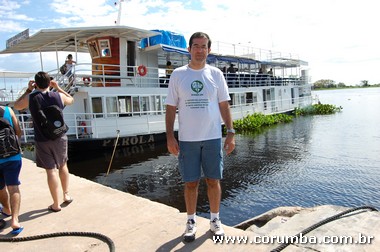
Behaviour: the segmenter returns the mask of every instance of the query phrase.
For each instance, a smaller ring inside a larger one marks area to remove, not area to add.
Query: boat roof
[[[265,65],[277,66],[284,67],[295,67],[304,66],[308,66],[308,62],[302,60],[289,58],[275,58],[270,61],[262,61],[261,63]]]
[[[35,73],[27,72],[22,72],[6,71],[0,71],[0,78],[30,78],[30,77],[35,75]]]
[[[15,45],[12,46],[0,52],[0,54],[20,53],[43,52],[65,51],[70,52],[76,51],[79,52],[88,52],[87,43],[89,39],[97,38],[106,36],[110,36],[122,38],[126,38],[130,41],[139,41],[145,38],[161,34],[159,32],[123,26],[98,26],[94,27],[80,27],[70,28],[48,29],[43,29],[38,32]]]

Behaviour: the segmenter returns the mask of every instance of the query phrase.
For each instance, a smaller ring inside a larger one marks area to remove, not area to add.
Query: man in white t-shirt
[[[227,129],[227,134],[224,144],[224,149],[228,155],[234,150],[235,146],[233,123],[228,102],[230,98],[227,85],[222,72],[217,68],[206,64],[207,57],[211,50],[211,41],[208,35],[202,32],[196,32],[190,38],[188,50],[191,55],[191,59],[189,64],[175,69],[170,78],[168,95],[166,99],[166,122],[167,146],[170,153],[178,156],[180,173],[185,184],[184,194],[188,219],[183,239],[188,242],[195,240],[196,226],[196,208],[199,182],[203,171],[207,185],[210,208],[210,229],[215,235],[224,236],[224,231],[219,216],[221,193],[220,179],[222,179],[223,168],[222,141],[222,118]],[[178,142],[174,135],[174,125],[177,108],[179,127]]]

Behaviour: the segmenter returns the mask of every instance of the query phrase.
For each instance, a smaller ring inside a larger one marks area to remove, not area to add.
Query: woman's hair
[[[49,87],[51,79],[48,73],[41,71],[37,73],[34,78],[35,80],[35,82],[38,88],[43,89],[47,89],[45,88]]]
[[[67,58],[69,59],[72,58],[72,54],[68,54]]]
[[[207,34],[203,32],[197,32],[193,34],[190,38],[189,43],[189,47],[191,48],[193,43],[193,39],[198,38],[204,38],[208,39],[208,48],[211,48],[211,40],[208,34]]]

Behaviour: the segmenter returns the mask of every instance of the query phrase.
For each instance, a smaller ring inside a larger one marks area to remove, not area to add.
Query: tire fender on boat
[[[141,76],[145,76],[147,73],[147,69],[145,65],[140,65],[138,68],[138,74]]]

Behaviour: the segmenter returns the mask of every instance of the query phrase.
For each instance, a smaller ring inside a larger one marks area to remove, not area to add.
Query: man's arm
[[[227,129],[227,130],[232,129],[233,129],[233,124],[231,115],[230,108],[228,101],[222,101],[224,102],[220,102],[219,105],[221,116]],[[225,140],[224,147],[225,150],[227,155],[229,155],[235,148],[235,143],[234,134],[236,133],[228,132]]]
[[[171,154],[178,155],[179,151],[179,148],[177,140],[175,139],[174,132],[174,125],[176,114],[176,106],[174,106],[166,105],[166,128],[167,146],[168,150]]]
[[[20,138],[22,133],[22,131],[20,126],[19,121],[16,116],[14,112],[10,107],[9,109],[13,125],[13,127],[17,136]]]
[[[63,104],[65,105],[69,105],[73,104],[74,100],[74,98],[60,87],[55,81],[51,81],[50,84],[50,86],[57,90],[61,95],[60,94]]]
[[[32,80],[30,80],[28,84],[28,88],[22,96],[18,98],[14,104],[14,108],[17,110],[22,110],[28,108],[29,104],[29,95],[34,89],[34,81]]]

